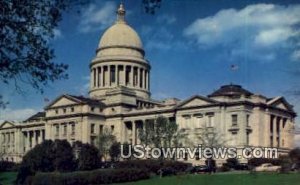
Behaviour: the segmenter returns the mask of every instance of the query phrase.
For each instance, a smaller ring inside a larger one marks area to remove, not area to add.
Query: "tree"
[[[217,147],[221,147],[225,145],[226,143],[226,142],[222,134],[219,133],[215,127],[205,127],[201,129],[200,132],[196,133],[196,141],[197,143],[195,144],[201,144],[202,147],[210,147],[208,148]]]
[[[140,138],[142,144],[147,145],[152,145],[159,148],[162,147],[170,147],[172,146],[172,142],[176,137],[178,133],[178,125],[174,122],[169,121],[166,117],[160,116],[153,120],[147,120],[144,126],[144,128],[139,128],[139,133],[138,137]]]
[[[18,172],[17,179],[17,184],[24,184],[27,177],[35,175],[36,172],[45,172],[62,171],[60,172],[68,171],[72,171],[75,167],[74,162],[74,158],[71,146],[66,140],[55,140],[54,142],[50,140],[46,140],[42,143],[37,145],[31,150],[27,152],[23,159]]]
[[[297,164],[300,165],[300,148],[299,147],[292,149],[289,153],[289,157],[290,157],[292,162]]]
[[[57,80],[67,78],[66,69],[67,71],[67,65],[60,63],[55,63],[51,62],[54,57],[54,51],[50,45],[50,41],[54,36],[54,31],[62,17],[62,13],[72,5],[72,0],[51,0],[35,1],[27,0],[19,1],[9,0],[7,1],[0,1],[0,5],[1,9],[0,14],[0,25],[1,29],[0,36],[0,78],[1,82],[6,84],[13,83],[19,91],[19,82],[24,82],[31,85],[34,88],[42,92],[44,85]]]
[[[78,169],[81,170],[90,170],[97,169],[100,165],[101,161],[99,155],[99,151],[95,146],[88,144],[80,144],[82,145],[78,146],[79,150],[78,159],[77,158],[78,164]]]
[[[113,134],[112,130],[107,127],[104,127],[103,131],[98,137],[98,147],[100,154],[101,158],[103,157],[106,162],[107,157],[109,154],[110,147],[111,147],[114,142],[116,141],[116,137]]]
[[[120,157],[121,151],[121,146],[120,142],[114,142],[111,146],[109,152],[110,158],[111,156],[112,161],[118,161]]]
[[[70,144],[67,140],[55,140],[53,148],[54,154],[54,158],[53,163],[55,170],[56,171],[65,172],[74,170],[76,167],[75,161],[74,158],[73,150]]]

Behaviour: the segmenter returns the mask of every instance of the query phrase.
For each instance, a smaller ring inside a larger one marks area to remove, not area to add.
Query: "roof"
[[[30,121],[39,120],[45,117],[46,115],[46,113],[44,112],[39,112],[33,115],[27,119],[26,118],[25,122]]]
[[[104,103],[99,100],[86,97],[82,96],[68,95],[69,96],[70,96],[78,100],[83,103],[90,104],[99,104],[104,106]]]
[[[103,49],[103,48],[114,47],[130,47],[138,49],[142,49],[143,48],[141,40],[139,36],[135,30],[126,23],[125,18],[125,10],[123,4],[120,4],[120,6],[117,12],[117,21],[112,26],[107,29],[101,38],[100,41],[98,48]]]
[[[82,96],[71,95],[67,94],[64,94],[58,97],[47,105],[45,108],[46,109],[50,107],[63,97],[73,101],[79,104],[80,104],[99,105],[104,107],[105,105],[104,103],[99,100],[86,97]]]
[[[208,95],[208,97],[223,96],[238,96],[242,95],[249,96],[253,95],[253,93],[243,88],[241,87],[243,86],[231,84],[229,85],[225,85],[221,86],[218,90],[214,91],[212,94]]]

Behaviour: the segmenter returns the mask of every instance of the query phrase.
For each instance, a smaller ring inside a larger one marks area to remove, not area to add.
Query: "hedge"
[[[122,161],[118,163],[116,163],[116,168],[137,168],[135,169],[146,168],[150,173],[154,173],[157,174],[160,169],[171,168],[177,173],[181,172],[185,172],[188,167],[193,166],[189,163],[182,162],[178,161],[166,160],[155,160],[151,159],[149,160],[136,160]]]
[[[79,185],[108,184],[113,183],[128,182],[140,180],[149,178],[148,170],[142,168],[140,169],[125,168],[123,169],[105,169],[90,171],[82,171],[67,173],[37,173],[35,176],[28,179],[29,180],[28,184],[35,185]]]

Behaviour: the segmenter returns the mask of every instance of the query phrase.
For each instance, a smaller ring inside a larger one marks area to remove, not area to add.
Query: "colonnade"
[[[144,90],[149,90],[149,70],[145,67],[136,66],[132,65],[99,65],[93,67],[91,73],[91,82],[92,88],[105,87],[109,87],[121,85],[135,88],[146,89]]]

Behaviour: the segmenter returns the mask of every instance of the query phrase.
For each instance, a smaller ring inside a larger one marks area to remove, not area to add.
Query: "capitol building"
[[[223,136],[227,146],[242,147],[277,147],[282,154],[287,153],[294,145],[294,130],[296,114],[292,105],[281,96],[273,97],[268,97],[246,90],[242,86],[233,84],[224,85],[207,96],[194,95],[184,100],[173,98],[166,99],[162,101],[151,99],[150,82],[151,66],[145,55],[141,39],[135,30],[129,26],[125,19],[125,10],[122,3],[117,11],[117,18],[114,24],[105,31],[101,38],[94,58],[90,63],[90,88],[88,97],[68,94],[64,94],[59,96],[45,107],[43,112],[38,112],[22,122],[5,121],[0,126],[0,151],[2,160],[20,162],[25,153],[45,140],[65,139],[72,144],[76,141],[95,144],[97,137],[106,128],[110,128],[119,142],[135,144],[139,143],[138,134],[138,129],[143,127],[147,120],[155,120],[159,115],[177,123],[180,129],[193,132],[205,127],[213,127]]]

